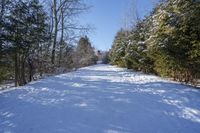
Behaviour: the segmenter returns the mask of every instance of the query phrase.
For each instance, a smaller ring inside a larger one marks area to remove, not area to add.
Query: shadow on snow
[[[29,132],[46,133],[63,133],[69,132],[78,133],[98,133],[122,133],[145,132],[153,133],[158,132],[167,133],[172,132],[191,133],[200,131],[200,91],[174,82],[167,81],[155,76],[147,75],[135,72],[129,72],[123,69],[107,65],[99,65],[95,66],[83,68],[75,72],[64,74],[33,82],[17,90],[1,94],[0,95],[0,132],[7,133],[25,133]]]

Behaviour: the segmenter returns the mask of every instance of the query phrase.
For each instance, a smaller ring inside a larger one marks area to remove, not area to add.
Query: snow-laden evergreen
[[[1,92],[0,97],[0,133],[199,133],[200,131],[200,90],[199,90],[170,81],[165,80],[156,76],[143,74],[138,72],[133,72],[113,66],[107,65],[96,65],[94,66],[82,68],[77,71],[56,76],[32,82],[22,87],[15,88],[11,91]]]
[[[147,73],[154,73],[163,77],[168,77],[172,78],[177,81],[196,86],[200,83],[198,81],[200,78],[200,25],[200,2],[196,1],[174,0],[165,0],[157,5],[149,15],[145,17],[141,20],[138,20],[134,27],[127,30],[121,30],[115,34],[116,36],[113,42],[113,45],[110,51],[110,59],[112,64]],[[120,50],[123,52],[118,52]]]

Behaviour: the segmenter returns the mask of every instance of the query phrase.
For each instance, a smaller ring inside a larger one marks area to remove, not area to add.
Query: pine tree
[[[155,57],[156,63],[156,71],[162,75],[170,76],[179,81],[188,83],[189,82],[195,83],[196,79],[198,78],[199,72],[198,67],[200,66],[199,61],[199,55],[196,53],[199,53],[199,25],[198,20],[199,22],[199,4],[191,1],[180,1],[168,0],[158,18],[159,26],[155,34],[155,38],[154,53],[157,53]],[[194,56],[193,56],[194,47],[195,49]]]
[[[86,35],[85,37],[81,37],[78,43],[78,45],[76,49],[76,55],[75,59],[76,58],[74,62],[76,62],[78,67],[86,66],[94,64],[96,64],[97,58],[96,54],[95,56],[94,48],[92,47],[88,37]]]
[[[157,74],[161,76],[171,77],[178,81],[192,84],[196,86],[200,77],[200,41],[200,3],[196,1],[174,0],[165,0],[156,6],[149,16],[146,17],[142,20],[138,21],[136,25],[132,28],[128,34],[123,34],[123,32],[118,32],[114,40],[112,48],[110,53],[111,63],[136,70],[142,71],[147,73],[152,72]]]
[[[26,62],[30,63],[29,64],[29,80],[32,80],[33,73],[29,54],[30,55],[35,52],[35,50],[39,48],[39,44],[43,41],[44,38],[46,33],[45,14],[43,10],[42,6],[40,6],[38,0],[32,0],[29,2],[18,1],[11,11],[11,13],[9,17],[8,35],[9,40],[11,44],[10,49],[11,49],[13,54],[12,56],[15,63],[15,86],[27,84],[25,83],[27,82],[26,75]]]
[[[111,63],[117,65],[122,66],[120,67],[125,67],[125,63],[124,59],[125,55],[125,51],[128,44],[127,43],[127,37],[128,31],[122,29],[118,32],[117,33],[113,42],[112,48],[110,52],[110,55]]]

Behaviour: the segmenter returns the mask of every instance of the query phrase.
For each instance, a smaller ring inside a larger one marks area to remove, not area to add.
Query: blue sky
[[[94,27],[94,30],[90,32],[88,36],[89,36],[90,40],[95,48],[99,50],[106,50],[110,49],[115,35],[118,30],[124,25],[123,19],[125,15],[128,11],[130,12],[129,8],[133,0],[86,0],[87,4],[92,6],[92,7],[88,12],[81,16],[81,23],[93,25],[91,26]],[[138,12],[141,17],[147,14],[151,11],[152,7],[152,0],[136,0],[137,8]]]

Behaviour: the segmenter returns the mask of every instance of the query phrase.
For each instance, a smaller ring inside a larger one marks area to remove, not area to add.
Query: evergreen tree
[[[32,0],[29,2],[18,1],[11,11],[11,13],[9,17],[8,36],[9,40],[11,44],[10,48],[12,52],[13,59],[15,63],[15,86],[27,84],[25,83],[27,82],[26,75],[26,62],[28,62],[30,71],[29,80],[32,80],[32,76],[33,74],[32,69],[33,69],[31,65],[32,65],[31,60],[29,56],[30,54],[35,52],[35,50],[39,48],[39,45],[43,40],[45,36],[46,32],[45,27],[46,29],[45,18],[45,14],[42,7],[37,0]]]
[[[9,63],[10,60],[9,59],[6,53],[6,38],[5,33],[6,35],[6,29],[5,31],[7,21],[6,16],[7,13],[8,15],[9,9],[8,11],[10,4],[11,6],[10,0],[1,0],[0,3],[0,82],[4,79],[8,77],[9,77],[10,74],[9,69],[11,66]]]
[[[88,37],[86,35],[85,37],[81,37],[78,43],[78,45],[76,49],[76,57],[75,62],[79,64],[76,65],[79,67],[86,66],[94,64],[96,64],[97,58],[96,54],[95,56],[94,48],[92,47]]]
[[[137,24],[132,28],[128,34],[123,34],[123,32],[118,32],[114,40],[110,55],[111,63],[121,66],[145,72],[152,72],[157,74],[163,76],[171,77],[181,82],[190,83],[196,86],[200,77],[200,41],[200,3],[196,1],[174,0],[167,0],[162,2],[154,8],[150,15],[146,17],[142,20],[137,22]]]
[[[157,30],[154,34],[155,34],[154,43],[154,51],[156,63],[156,68],[155,66],[156,71],[162,75],[166,76],[170,76],[177,80],[188,83],[188,82],[195,83],[199,76],[199,55],[200,51],[199,50],[199,23],[199,4],[191,1],[178,1],[170,0],[165,3],[165,7],[162,9],[162,13],[160,13],[158,18],[159,26]]]
[[[128,31],[126,31],[122,29],[118,32],[117,33],[113,42],[112,48],[110,52],[111,63],[117,65],[124,67],[125,67],[125,63],[124,59],[125,55],[125,51],[127,46],[127,37]]]

